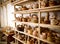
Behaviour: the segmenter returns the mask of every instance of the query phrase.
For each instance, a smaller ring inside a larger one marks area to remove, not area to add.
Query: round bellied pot
[[[22,22],[27,22],[27,18],[22,18]]]
[[[23,5],[22,10],[28,10],[28,9],[25,5],[24,7]]]
[[[49,13],[47,13],[46,17],[45,15],[44,23],[46,24],[50,24],[49,15]]]
[[[22,21],[22,18],[24,17],[20,16],[19,19],[19,21]]]
[[[31,22],[38,23],[38,19],[37,15],[33,14],[35,15],[32,15],[32,17]]]
[[[57,5],[57,2],[54,0],[49,0],[49,6],[53,6]]]
[[[51,19],[50,21],[51,25],[58,25],[58,20],[56,19]]]
[[[32,34],[32,30],[31,26],[28,26],[27,28],[27,32],[28,34]]]
[[[52,38],[51,33],[48,32],[47,35],[47,40],[52,42]]]
[[[33,9],[35,9],[39,7],[38,3],[34,2],[36,3],[33,3],[32,7],[33,5]]]
[[[42,0],[41,3],[41,8],[46,7],[48,7],[48,0]]]
[[[43,32],[42,33],[42,38],[45,39],[47,38],[47,34]]]
[[[38,37],[38,31],[36,30],[34,30],[33,35]]]

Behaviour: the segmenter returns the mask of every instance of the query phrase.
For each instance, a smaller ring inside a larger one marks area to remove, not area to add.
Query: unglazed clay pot
[[[27,22],[30,22],[31,20],[31,16],[27,17],[25,18],[27,18]]]
[[[22,18],[22,22],[27,22],[27,18]]]
[[[49,0],[49,6],[53,6],[58,4],[57,3],[55,0]]]
[[[28,41],[27,39],[27,44],[31,44],[29,39]]]
[[[48,5],[48,0],[42,0],[41,3],[41,9],[43,7],[47,7]]]
[[[33,31],[33,35],[37,37],[38,37],[38,30],[39,30],[38,26],[36,26]]]
[[[38,3],[35,2],[33,5],[33,9],[35,9],[39,7]]]
[[[47,38],[47,34],[46,33],[42,33],[42,38],[45,39]]]
[[[38,37],[38,32],[39,31],[35,30],[33,31],[33,35]]]
[[[22,10],[28,10],[28,9],[25,5],[24,7],[23,5]]]
[[[20,21],[20,18],[18,17],[15,18],[17,19],[15,20]]]
[[[54,19],[51,19],[51,25],[58,25],[58,20]]]
[[[46,24],[50,24],[49,15],[48,13],[45,17],[44,22]]]
[[[34,40],[33,37],[30,41],[31,44],[34,44]]]
[[[51,33],[47,33],[47,40],[52,42],[52,38]]]
[[[17,30],[22,31],[24,31],[24,26],[22,25],[17,25]]]
[[[31,22],[38,23],[38,19],[37,15],[32,15],[32,17]]]
[[[24,17],[20,16],[19,19],[19,21],[22,21],[22,18]]]
[[[28,34],[32,34],[32,29],[29,25],[27,28],[27,32]]]

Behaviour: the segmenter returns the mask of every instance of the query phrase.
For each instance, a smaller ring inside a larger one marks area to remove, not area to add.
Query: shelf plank
[[[34,23],[28,22],[24,22],[16,21],[17,20],[13,21],[18,23],[19,22],[25,24],[37,26],[40,25],[41,27],[52,28],[56,29],[60,29],[60,26],[58,25],[57,25],[45,24]]]
[[[42,27],[50,28],[59,29],[60,29],[60,26],[56,25],[44,24],[38,24]]]
[[[54,8],[52,9],[59,8],[60,8],[60,5],[56,5],[58,6],[54,6],[48,7],[40,8],[40,10],[45,9],[50,9]]]
[[[12,2],[13,5],[20,4],[28,1],[29,0],[25,0],[23,1],[16,1]]]
[[[42,12],[47,12],[52,11],[56,11],[60,10],[60,5],[56,5],[58,6],[53,6],[49,7],[39,8],[39,11]]]
[[[31,10],[27,10],[19,11],[13,12],[13,14],[27,14],[35,12],[39,12],[39,9],[29,9]]]
[[[38,26],[40,24],[38,23],[27,22],[22,22],[14,20],[14,22],[21,24],[27,24],[33,26]]]
[[[46,42],[50,44],[55,44],[55,43],[47,41],[47,40],[39,38],[41,39],[39,40]]]
[[[47,7],[36,9],[27,10],[19,11],[14,12],[14,14],[25,14],[30,13],[37,12],[41,11],[39,12],[47,12],[52,11],[56,11],[60,10],[60,5],[56,6]]]
[[[55,31],[59,33],[60,33],[60,26],[56,25],[46,24],[41,24],[37,23],[25,22],[13,21],[20,24],[27,24],[31,26],[38,26],[39,25],[41,27],[50,28],[50,29]]]
[[[39,11],[42,12],[48,12],[55,11],[59,11],[60,9],[60,8],[53,8],[55,9],[51,8],[53,9],[44,9]]]
[[[25,44],[25,42],[19,39],[14,35],[13,38],[14,38],[24,44]]]

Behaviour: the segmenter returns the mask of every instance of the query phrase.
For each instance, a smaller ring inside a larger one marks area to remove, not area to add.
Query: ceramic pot
[[[51,25],[58,25],[58,20],[54,19],[51,19]]]
[[[46,24],[50,24],[49,15],[48,13],[45,17],[44,22]]]
[[[28,10],[28,9],[25,5],[24,7],[23,5],[22,10]]]
[[[48,1],[46,0],[42,0],[41,3],[41,8],[49,6],[48,5]]]
[[[38,17],[36,15],[32,15],[32,17],[31,22],[38,23]]]
[[[27,22],[27,18],[22,18],[22,22]]]
[[[55,6],[57,3],[55,0],[49,0],[49,6]]]
[[[35,9],[39,7],[38,3],[35,2],[33,5],[33,9]]]

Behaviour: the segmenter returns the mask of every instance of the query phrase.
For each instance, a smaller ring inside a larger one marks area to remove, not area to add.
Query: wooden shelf
[[[29,9],[31,10],[26,10],[20,11],[12,12],[15,14],[27,14],[35,12],[39,12],[39,9]]]
[[[28,1],[29,0],[25,0],[23,1],[16,1],[12,2],[13,5],[20,4]]]
[[[55,43],[48,41],[44,39],[39,38],[41,39],[39,40],[46,42],[50,44],[55,44]]]
[[[16,14],[26,14],[36,12],[40,12],[38,11],[43,12],[47,12],[52,11],[56,11],[60,10],[60,5],[56,6],[46,7],[38,9],[33,9],[29,10],[17,11],[13,13]]]
[[[38,24],[42,27],[50,28],[59,29],[60,29],[60,26],[56,25],[44,24]]]
[[[55,44],[52,42],[50,42],[44,39],[42,39],[38,37],[36,37],[27,33],[19,31],[16,29],[14,30],[17,31],[19,33],[21,33],[34,38],[42,41],[46,42],[50,44]]]
[[[24,44],[25,44],[25,42],[21,40],[14,35],[13,38],[14,38]]]
[[[41,12],[47,12],[52,11],[56,11],[60,10],[60,5],[55,6],[48,7],[40,8],[39,11]]]
[[[60,26],[58,25],[57,25],[45,24],[34,23],[28,22],[22,22],[14,20],[16,21],[13,21],[18,23],[19,22],[21,25],[22,23],[25,24],[37,26],[40,25],[38,26],[49,28],[59,29],[60,31]]]
[[[39,23],[40,21],[40,16],[41,14],[39,13],[43,12],[47,12],[56,11],[60,11],[60,5],[52,6],[48,7],[40,8],[40,2],[42,1],[38,0],[39,2],[38,1],[39,5],[39,8],[35,9],[26,10],[20,11],[16,11],[12,13],[15,14],[27,14],[34,13],[38,13],[39,18],[38,16],[39,19]],[[39,30],[39,35],[40,33],[40,27],[43,27],[48,28],[52,30],[54,30],[60,33],[59,30],[60,32],[60,26],[58,25],[45,24],[38,23],[28,22],[24,22],[16,21],[17,20],[14,21],[16,25],[19,24],[25,24],[33,26],[38,26],[39,28],[38,32]],[[19,33],[21,33],[25,35],[29,36],[38,40],[38,41],[42,41],[50,44],[56,44],[53,42],[51,42],[45,39],[40,38],[40,36],[38,37],[32,35],[27,33],[25,33],[26,29],[24,32],[20,31],[17,30],[17,29],[13,29]],[[15,1],[11,3],[14,5],[23,5],[27,3],[30,3],[29,0],[24,0],[26,1]],[[15,39],[16,39],[24,44],[25,44],[25,42],[20,40],[19,39],[15,37]],[[37,43],[40,44],[40,43],[41,42]]]
[[[38,24],[40,23],[36,23],[28,22],[22,22],[14,20],[14,22],[21,24],[26,24],[36,26],[40,25]]]

